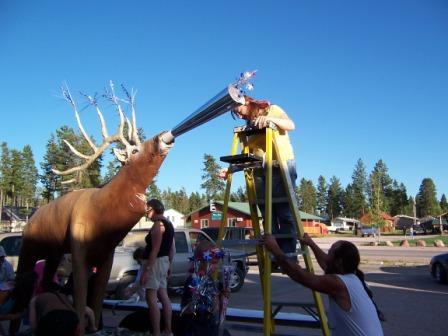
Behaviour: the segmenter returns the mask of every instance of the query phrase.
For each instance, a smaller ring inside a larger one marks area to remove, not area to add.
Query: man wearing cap
[[[5,259],[6,255],[4,248],[0,245],[0,290],[7,290],[11,289],[12,281],[14,281],[15,275],[14,270],[10,262],[9,262]]]

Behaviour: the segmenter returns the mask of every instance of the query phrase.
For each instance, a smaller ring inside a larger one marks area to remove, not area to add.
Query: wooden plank
[[[275,317],[275,323],[279,325],[316,328],[320,328],[319,320],[311,316],[304,314],[279,312]],[[227,307],[226,321],[230,321],[250,323],[263,323],[264,319],[264,312],[260,310],[246,309],[235,308]],[[148,309],[145,301],[131,302],[119,300],[103,300],[103,308],[115,310],[135,311]],[[180,303],[172,303],[173,314],[180,314]],[[160,309],[162,304],[158,303]]]

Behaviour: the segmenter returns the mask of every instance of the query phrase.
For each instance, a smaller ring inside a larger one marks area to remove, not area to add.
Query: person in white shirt
[[[383,332],[380,319],[385,317],[378,310],[372,298],[372,293],[365,283],[363,274],[358,268],[360,261],[359,251],[355,245],[347,241],[338,241],[333,244],[327,254],[321,250],[313,240],[306,234],[300,239],[301,243],[309,246],[315,255],[318,263],[325,272],[325,275],[316,275],[304,269],[297,264],[289,260],[276,243],[275,237],[266,233],[260,241],[274,256],[277,262],[286,274],[293,280],[313,290],[329,295],[328,321],[332,335],[340,336],[344,335],[375,336],[383,336]]]

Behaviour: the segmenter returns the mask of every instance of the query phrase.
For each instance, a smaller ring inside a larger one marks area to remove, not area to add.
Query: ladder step
[[[241,164],[252,163],[259,162],[257,163],[263,162],[263,158],[250,153],[244,153],[246,154],[241,154],[225,156],[220,157],[220,161],[226,162],[230,164]]]

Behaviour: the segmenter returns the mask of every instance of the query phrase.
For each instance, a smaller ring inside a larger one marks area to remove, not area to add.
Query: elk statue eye
[[[139,152],[138,149],[133,149],[132,152],[132,154],[135,154]]]

